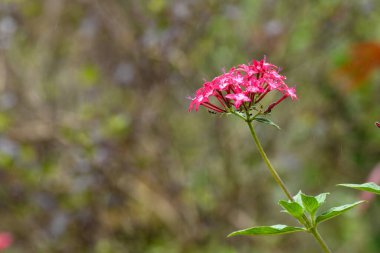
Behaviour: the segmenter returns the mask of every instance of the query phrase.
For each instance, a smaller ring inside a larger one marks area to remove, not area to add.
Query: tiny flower
[[[375,124],[379,129],[380,127],[380,122],[376,122]]]
[[[231,76],[231,80],[234,84],[238,85],[242,85],[244,86],[246,82],[245,78],[244,77],[244,76],[239,73],[235,73],[237,74]]]
[[[262,87],[254,85],[251,85],[247,87],[245,91],[249,93],[263,93],[264,91],[264,89]]]
[[[231,84],[232,84],[231,78],[229,73],[226,73],[213,79],[212,83],[215,88],[221,91],[224,91],[229,89]]]
[[[290,96],[292,100],[297,99],[296,91],[294,87],[290,87],[292,88],[288,88],[286,91],[286,94]]]
[[[239,94],[230,94],[226,95],[226,98],[230,99],[235,101],[234,106],[235,104],[236,109],[240,109],[238,108],[245,102],[250,102],[251,100],[251,99],[242,93],[237,93]]]
[[[255,75],[259,73],[257,69],[256,68],[252,68],[252,66],[250,65],[242,64],[238,66],[237,70],[241,71],[246,73],[247,77],[250,78]]]
[[[200,105],[203,103],[208,101],[208,99],[201,94],[196,95],[194,98],[188,97],[193,101],[190,103],[189,110],[189,111],[193,110],[193,109],[195,105],[195,109],[197,112],[199,108],[199,104]]]

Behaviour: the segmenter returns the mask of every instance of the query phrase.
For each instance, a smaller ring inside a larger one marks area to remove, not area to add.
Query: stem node
[[[294,199],[277,172],[274,168],[266,154],[260,142],[252,125],[252,118],[250,118],[249,114],[247,111],[247,116],[246,120],[245,120],[249,127],[251,134],[260,153],[270,172],[273,177],[284,193],[290,201],[294,202]],[[332,253],[332,252],[329,248],[326,243],[321,236],[314,225],[310,222],[309,218],[305,215],[303,215],[302,218],[303,223],[307,229],[307,231],[311,233],[319,244],[325,253]]]

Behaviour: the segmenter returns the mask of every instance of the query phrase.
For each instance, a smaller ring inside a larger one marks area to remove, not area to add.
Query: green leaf
[[[325,202],[326,198],[329,193],[322,193],[320,194],[315,197],[317,200],[319,204],[320,207],[324,202]]]
[[[332,218],[341,214],[364,202],[366,201],[360,201],[350,204],[348,204],[332,208],[323,213],[316,218],[316,223],[319,223]]]
[[[318,200],[317,201],[316,197],[303,194],[301,194],[301,198],[303,205],[307,212],[313,215],[314,215],[317,210],[319,207],[320,206]]]
[[[258,122],[271,125],[279,129],[281,128],[276,124],[270,120],[266,118],[260,117],[255,117],[254,120],[258,121]]]
[[[280,205],[284,208],[286,212],[293,216],[293,217],[298,218],[302,216],[304,212],[304,208],[299,204],[296,202],[292,202],[281,200],[279,201],[279,205]]]
[[[302,201],[301,194],[303,194],[302,191],[300,191],[294,196],[293,197],[294,201],[296,202],[303,207],[303,203]]]
[[[268,235],[283,234],[296,232],[303,231],[308,231],[304,228],[300,227],[286,226],[288,225],[276,224],[278,225],[268,226],[259,226],[246,229],[233,232],[227,236],[230,237],[238,235]]]
[[[372,182],[367,182],[369,183],[357,184],[338,184],[338,186],[342,186],[351,188],[359,190],[366,191],[377,194],[380,194],[380,186]]]

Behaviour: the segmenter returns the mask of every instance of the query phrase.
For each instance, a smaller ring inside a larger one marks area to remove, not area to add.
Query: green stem
[[[310,231],[314,237],[318,242],[324,251],[324,252],[329,253],[333,252],[331,251],[326,243],[319,233],[316,227],[313,227]]]
[[[251,134],[262,157],[268,168],[270,172],[274,178],[277,184],[278,184],[289,200],[294,201],[292,196],[282,180],[279,175],[273,167],[265,152],[262,147],[260,142],[255,132],[251,121],[247,121]]]
[[[294,200],[290,192],[285,185],[285,184],[277,172],[274,168],[267,156],[260,142],[252,125],[252,120],[248,118],[246,121],[249,127],[252,136],[259,151],[269,170],[276,182],[290,201],[294,202]],[[328,253],[332,253],[332,252],[327,245],[317,230],[316,227],[312,227],[311,223],[309,219],[306,215],[302,215],[302,220],[304,224],[309,230],[320,245],[324,252]],[[249,115],[246,116],[249,117]]]

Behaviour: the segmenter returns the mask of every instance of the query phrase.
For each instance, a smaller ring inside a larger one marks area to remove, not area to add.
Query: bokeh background
[[[356,201],[359,197],[358,191],[335,187],[337,183],[363,183],[380,160],[380,130],[373,125],[380,117],[380,0],[263,1],[241,0],[1,0],[0,5],[0,230],[13,233],[14,243],[6,252],[25,252],[166,253],[185,252],[253,253],[321,252],[309,234],[297,234],[269,237],[247,237],[225,238],[231,231],[256,225],[295,224],[275,202],[284,198],[263,164],[244,123],[233,117],[220,117],[203,111],[188,113],[189,96],[206,81],[235,65],[266,56],[269,61],[281,67],[290,87],[296,84],[299,97],[297,102],[285,101],[272,114],[272,119],[282,127],[280,131],[270,126],[258,125],[257,131],[268,154],[293,193],[301,189],[308,194],[331,192],[325,208]],[[321,225],[321,232],[335,253],[380,252],[380,198],[375,198],[370,204]]]

